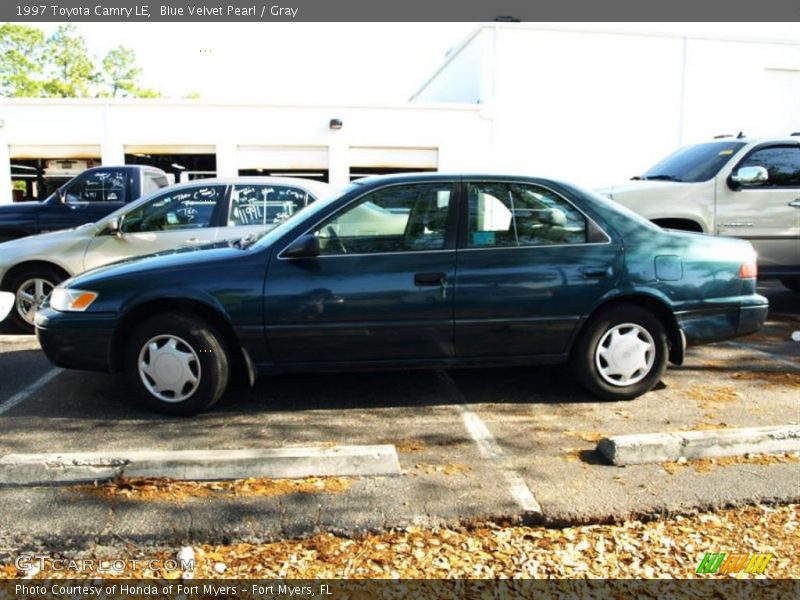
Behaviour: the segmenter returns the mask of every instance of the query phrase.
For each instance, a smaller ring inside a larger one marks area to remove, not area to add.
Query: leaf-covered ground
[[[161,577],[171,579],[183,577],[288,578],[510,578],[548,577],[661,578],[725,577],[694,574],[705,552],[748,553],[770,553],[774,555],[762,577],[774,578],[800,578],[800,504],[774,507],[760,506],[660,519],[644,523],[637,521],[616,525],[600,525],[555,529],[487,524],[463,530],[410,528],[353,539],[323,533],[308,539],[261,544],[205,545],[145,552],[130,544],[117,555],[96,558],[149,560],[193,556],[196,566],[193,573],[154,571],[143,569],[107,573],[103,576]],[[92,574],[46,569],[33,573],[18,571],[10,561],[0,572],[4,577],[50,577],[88,576]]]

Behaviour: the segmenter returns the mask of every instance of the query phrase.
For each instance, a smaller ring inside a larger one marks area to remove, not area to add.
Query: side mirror
[[[757,185],[768,181],[768,172],[766,168],[759,166],[754,166],[750,167],[742,167],[731,176],[731,180],[735,183],[741,186],[746,186]]]
[[[283,257],[296,259],[305,258],[311,258],[319,256],[321,251],[318,237],[312,234],[305,234],[293,242],[283,253]]]
[[[121,229],[121,219],[117,217],[108,222],[107,228],[109,232],[119,239],[121,239],[123,235]]]

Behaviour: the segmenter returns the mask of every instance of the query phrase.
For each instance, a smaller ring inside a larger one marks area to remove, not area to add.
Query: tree
[[[0,95],[15,97],[36,97],[42,94],[44,70],[45,44],[44,34],[41,30],[23,25],[9,23],[5,23],[0,26]]]
[[[43,86],[47,96],[62,97],[92,97],[92,89],[100,77],[90,56],[84,38],[78,34],[75,25],[61,25],[47,40],[47,47],[50,70],[50,77]]]
[[[41,30],[23,25],[7,23],[0,25],[0,96],[17,97],[122,97],[157,98],[162,96],[157,90],[139,86],[140,69],[136,64],[136,58],[133,50],[120,46],[109,51],[98,66],[95,58],[89,54],[86,42],[74,25],[60,26],[52,35],[46,38]]]
[[[136,66],[136,60],[134,51],[123,46],[119,46],[109,51],[102,61],[105,83],[110,89],[110,97],[117,97],[118,93],[122,93],[122,95],[133,95],[137,87],[136,82],[141,73],[141,69]]]

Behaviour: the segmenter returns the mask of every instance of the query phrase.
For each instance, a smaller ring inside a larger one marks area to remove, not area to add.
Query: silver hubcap
[[[154,337],[144,344],[139,354],[138,367],[140,378],[149,392],[161,401],[172,403],[182,402],[192,396],[199,386],[201,375],[201,367],[199,359],[195,351],[185,340],[173,335],[166,334]]]
[[[33,325],[36,313],[46,298],[52,291],[55,286],[51,282],[41,278],[32,278],[26,281],[16,290],[16,309],[21,318],[28,324]]]
[[[632,385],[644,379],[650,372],[655,361],[656,347],[651,334],[644,328],[637,324],[631,323],[616,325],[604,334],[597,347],[595,354],[595,364],[602,378],[609,384],[622,387]]]

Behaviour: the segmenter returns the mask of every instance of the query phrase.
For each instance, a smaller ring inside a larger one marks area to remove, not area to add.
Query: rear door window
[[[315,197],[302,188],[282,185],[248,184],[236,184],[232,188],[227,226],[273,225],[286,220],[313,201]]]

